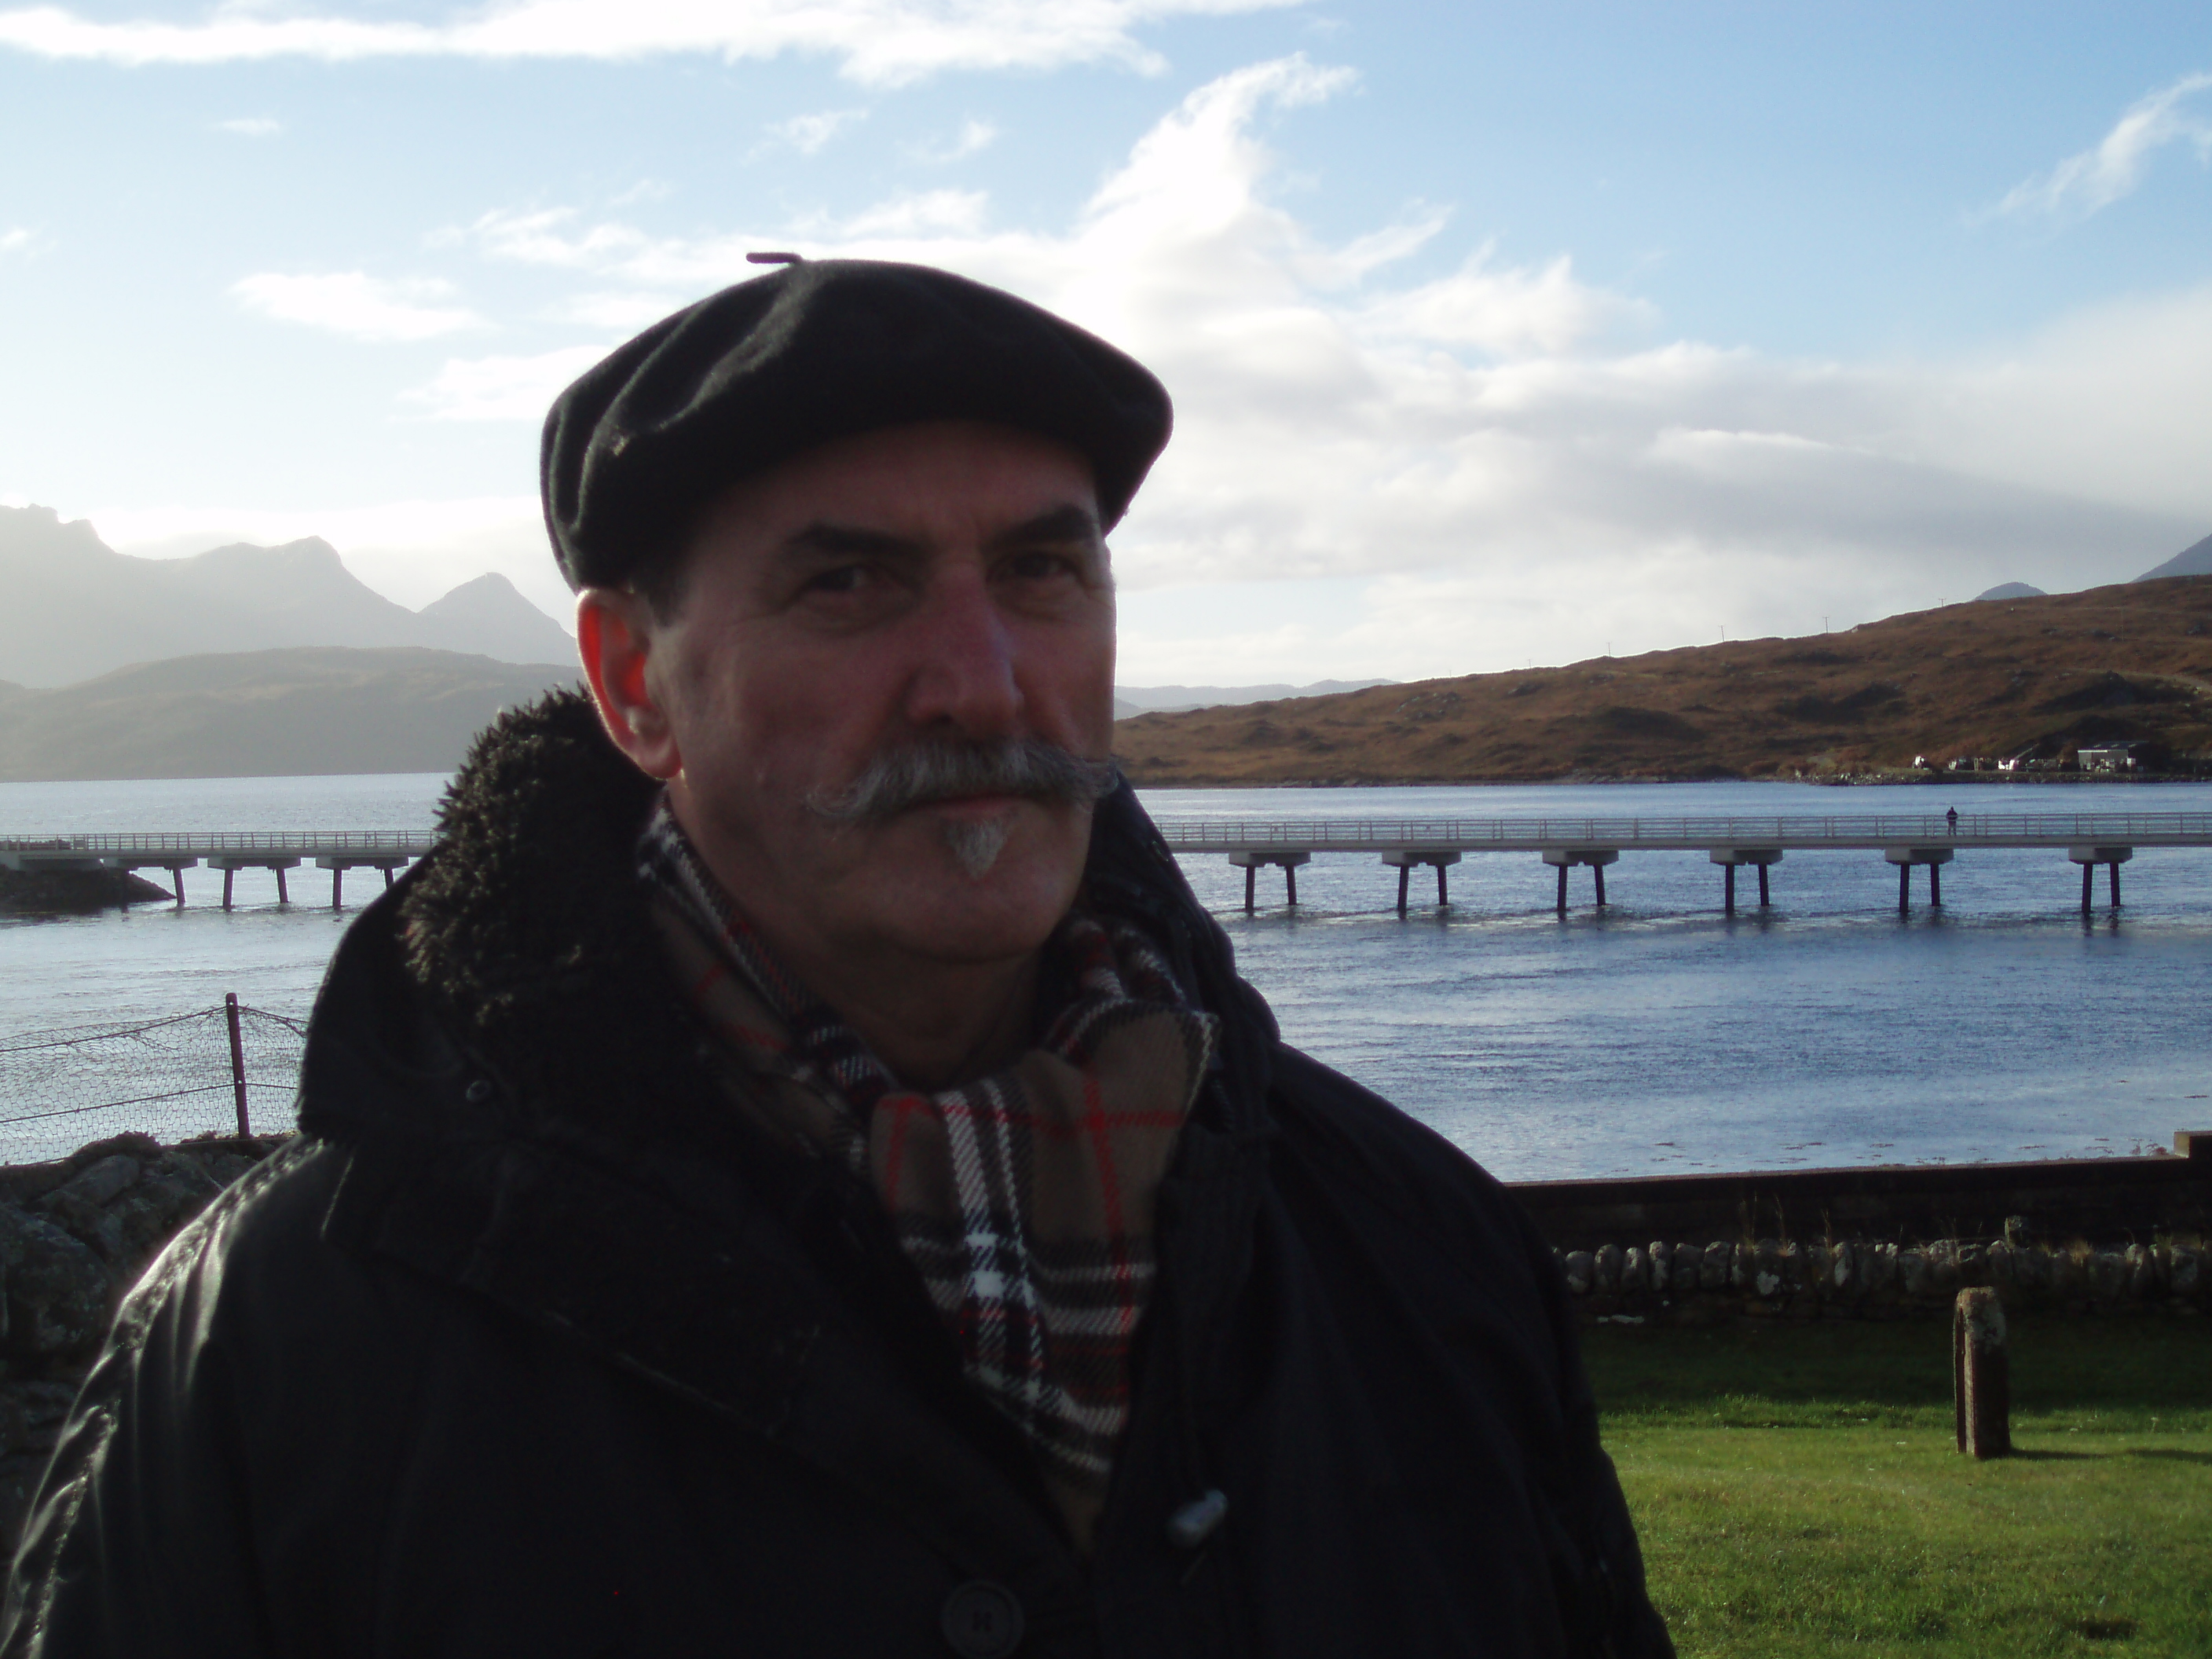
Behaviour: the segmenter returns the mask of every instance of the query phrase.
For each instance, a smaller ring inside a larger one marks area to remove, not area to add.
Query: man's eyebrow
[[[787,554],[811,554],[833,556],[864,555],[913,557],[926,550],[919,541],[885,532],[816,520],[787,537],[779,550]]]
[[[1024,544],[1080,543],[1095,547],[1103,542],[1103,535],[1094,510],[1073,501],[1060,505],[995,535],[991,539],[994,547]]]

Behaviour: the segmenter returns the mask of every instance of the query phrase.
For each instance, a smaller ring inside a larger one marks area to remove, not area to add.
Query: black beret
[[[827,441],[897,424],[945,419],[990,421],[1052,437],[1090,458],[1105,524],[1118,522],[1170,434],[1172,405],[1157,378],[1126,354],[1030,303],[973,281],[922,265],[842,259],[798,262],[725,289],[667,318],[617,349],[562,392],[548,414],[541,447],[541,492],[548,530],[570,586],[622,584],[674,550],[700,508],[725,487]]]

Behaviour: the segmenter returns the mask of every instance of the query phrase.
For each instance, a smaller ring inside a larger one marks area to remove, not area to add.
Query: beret
[[[541,498],[556,556],[571,586],[620,585],[674,551],[701,507],[726,486],[830,441],[907,422],[958,418],[998,422],[1061,441],[1091,459],[1104,523],[1118,522],[1170,434],[1172,405],[1158,380],[1130,356],[1036,306],[988,286],[928,266],[855,259],[796,262],[725,289],[666,318],[614,351],[564,391],[547,415],[541,447]]]

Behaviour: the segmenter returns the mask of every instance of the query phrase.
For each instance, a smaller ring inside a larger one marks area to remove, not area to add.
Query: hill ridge
[[[1531,782],[1592,777],[1653,780],[1844,776],[1969,756],[2060,757],[2084,742],[2144,740],[2177,756],[2212,755],[2212,576],[2167,578],[2028,599],[1974,601],[1888,618],[1840,634],[1738,641],[1531,669],[1431,679],[1326,696],[1127,718],[1115,723],[1115,753],[1139,787]]]

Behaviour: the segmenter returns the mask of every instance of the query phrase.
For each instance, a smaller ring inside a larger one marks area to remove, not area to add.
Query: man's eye
[[[1005,568],[1008,574],[1019,580],[1041,580],[1076,574],[1076,562],[1063,553],[1036,550],[1014,555],[1008,560]]]
[[[805,592],[836,595],[857,592],[865,588],[872,580],[872,574],[866,565],[852,564],[821,571],[810,577],[803,586]]]

